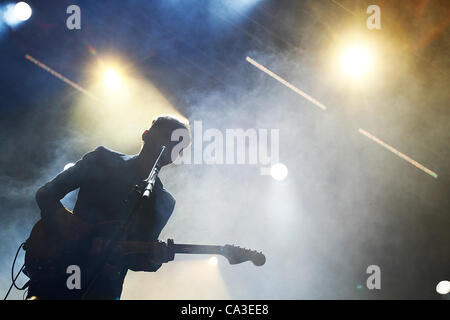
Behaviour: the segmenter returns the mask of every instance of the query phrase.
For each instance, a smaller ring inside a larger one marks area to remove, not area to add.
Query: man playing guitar
[[[172,154],[175,146],[186,147],[190,142],[185,140],[186,135],[176,141],[172,141],[172,131],[179,129],[189,131],[189,126],[176,118],[169,116],[159,116],[153,122],[150,128],[141,135],[143,143],[139,154],[131,156],[116,152],[101,146],[83,156],[75,165],[57,175],[54,179],[42,186],[36,193],[36,200],[41,212],[41,222],[46,238],[51,237],[53,243],[66,242],[65,249],[72,248],[64,263],[50,267],[40,266],[43,272],[33,271],[26,265],[24,270],[25,274],[39,273],[39,276],[30,276],[27,298],[48,299],[119,299],[122,291],[122,285],[128,269],[139,271],[157,271],[163,263],[173,259],[162,246],[155,245],[151,254],[142,255],[132,254],[117,257],[113,255],[103,263],[95,260],[100,256],[101,250],[92,255],[90,246],[83,244],[83,240],[92,234],[92,226],[102,226],[96,234],[106,239],[114,236],[130,215],[133,208],[134,199],[130,195],[130,190],[148,177],[153,165],[160,155],[160,167],[175,161]],[[174,210],[175,200],[164,188],[157,176],[151,196],[140,208],[135,218],[128,227],[126,234],[120,235],[123,240],[139,242],[157,242],[160,233]],[[68,277],[66,270],[70,264],[77,265],[81,271],[81,290],[69,289],[66,282]],[[59,202],[66,194],[79,188],[77,200],[72,213]]]

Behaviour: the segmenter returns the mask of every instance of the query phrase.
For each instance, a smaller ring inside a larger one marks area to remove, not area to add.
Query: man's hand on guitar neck
[[[174,260],[174,252],[168,247],[167,243],[159,241],[155,242],[129,242],[125,241],[117,244],[117,250],[119,254],[124,254],[127,268],[133,271],[148,271],[153,272],[159,269],[162,264]]]

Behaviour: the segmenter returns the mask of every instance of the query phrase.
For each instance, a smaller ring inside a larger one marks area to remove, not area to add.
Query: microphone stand
[[[130,194],[134,192],[138,195],[132,210],[126,221],[118,231],[113,239],[106,244],[104,256],[96,269],[94,274],[88,284],[86,291],[82,294],[82,299],[85,299],[100,275],[103,269],[110,257],[115,244],[123,238],[125,237],[132,222],[137,214],[143,203],[149,199],[153,191],[157,176],[161,167],[161,159],[166,149],[166,146],[162,146],[160,153],[156,160],[148,177],[143,182],[141,185],[135,185],[130,192]]]
[[[144,182],[145,184],[144,191],[142,195],[143,199],[148,199],[153,190],[156,180],[156,178],[159,172],[161,167],[160,162],[161,158],[163,155],[165,151],[166,147],[162,146],[161,152],[156,160],[154,165],[148,177]]]

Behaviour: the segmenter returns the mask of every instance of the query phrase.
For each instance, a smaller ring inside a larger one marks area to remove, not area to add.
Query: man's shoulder
[[[92,151],[86,154],[83,158],[84,158],[96,161],[111,161],[115,162],[120,161],[125,161],[126,155],[124,154],[108,148],[104,146],[98,146]]]
[[[126,155],[124,154],[106,147],[102,145],[94,149],[93,152],[104,155],[114,157],[122,157]]]

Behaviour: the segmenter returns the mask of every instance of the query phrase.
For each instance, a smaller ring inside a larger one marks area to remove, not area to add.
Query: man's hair
[[[145,143],[155,130],[160,132],[171,133],[178,129],[186,130],[186,134],[190,140],[186,142],[189,144],[191,139],[190,127],[188,122],[178,117],[170,115],[160,115],[153,119],[151,126],[148,131],[148,133],[144,139]]]
[[[155,126],[159,127],[163,127],[168,129],[173,128],[173,129],[184,128],[184,129],[189,130],[189,124],[185,121],[178,117],[170,115],[160,115],[153,119],[152,123],[151,128]]]

